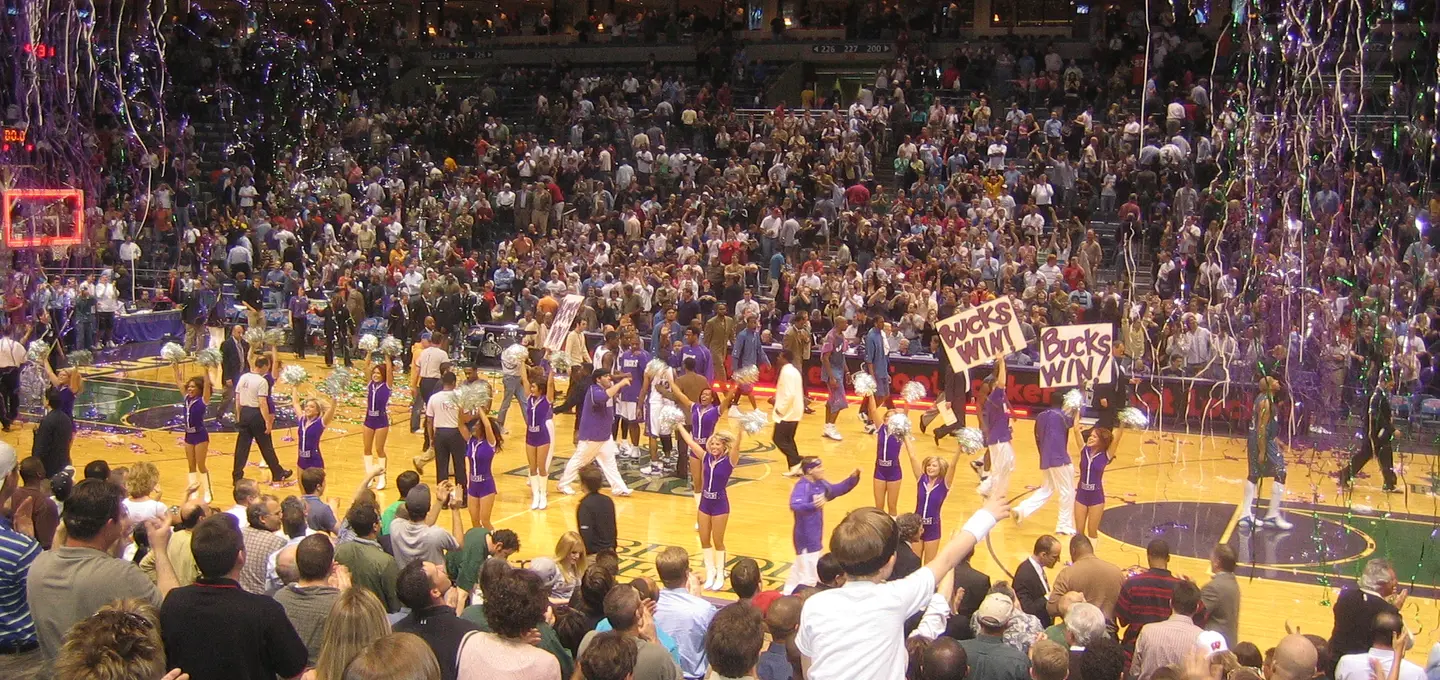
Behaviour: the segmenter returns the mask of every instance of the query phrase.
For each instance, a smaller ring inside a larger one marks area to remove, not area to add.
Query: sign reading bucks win
[[[962,371],[1020,350],[1026,345],[1020,325],[1018,312],[1012,299],[1008,297],[1003,297],[962,311],[937,323],[937,329],[953,370]]]
[[[1112,351],[1113,341],[1113,326],[1107,323],[1097,324],[1054,326],[1043,329],[1039,334],[1038,341],[1040,357],[1039,366],[1040,386],[1044,388],[1081,385],[1093,382],[1107,383],[1112,379],[1113,367]]]

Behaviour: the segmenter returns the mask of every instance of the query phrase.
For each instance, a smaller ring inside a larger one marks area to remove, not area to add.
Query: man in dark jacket
[[[601,492],[603,473],[596,466],[586,466],[579,474],[580,481],[586,492],[577,507],[577,525],[588,556],[608,551],[613,552],[617,544],[617,528],[614,504],[613,500]]]

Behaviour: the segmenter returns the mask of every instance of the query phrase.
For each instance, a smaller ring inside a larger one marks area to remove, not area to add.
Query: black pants
[[[350,351],[350,336],[344,323],[336,324],[332,322],[326,326],[326,344],[325,361],[327,366],[333,366],[337,345],[345,366],[348,368],[352,366]]]
[[[284,470],[276,454],[271,434],[267,432],[264,418],[259,409],[255,407],[241,407],[240,420],[236,423],[237,437],[232,480],[243,479],[252,441],[258,444],[263,458],[269,469],[273,481],[282,481],[290,476],[292,472]]]
[[[98,339],[101,344],[113,342],[114,336],[114,330],[115,312],[97,312],[96,317],[97,323]]]
[[[294,350],[298,357],[302,359],[305,358],[305,353],[308,337],[308,325],[307,320],[302,317],[297,317],[292,323],[292,339],[294,346]]]
[[[1372,458],[1376,459],[1381,469],[1385,489],[1390,489],[1396,488],[1397,478],[1393,468],[1393,445],[1388,441],[1375,444],[1370,437],[1366,437],[1360,449],[1352,458],[1348,466],[1342,473],[1342,483],[1349,483],[1355,476]]]
[[[436,462],[437,482],[443,482],[449,478],[453,468],[457,484],[463,488],[466,482],[465,461],[466,444],[458,428],[435,428],[435,439],[434,443]]]
[[[429,400],[439,389],[441,383],[439,378],[421,378],[418,387],[419,394],[418,398],[420,406],[417,417],[413,418],[412,429],[422,429],[423,435],[422,451],[431,448],[431,441],[429,429],[419,427],[425,416],[425,409]]]
[[[799,464],[801,459],[795,443],[795,435],[798,425],[798,421],[782,421],[774,425],[773,440],[776,447],[785,455],[787,466],[792,468]]]
[[[20,385],[20,375],[21,369],[17,367],[0,368],[0,424],[7,428],[18,418],[18,397]]]

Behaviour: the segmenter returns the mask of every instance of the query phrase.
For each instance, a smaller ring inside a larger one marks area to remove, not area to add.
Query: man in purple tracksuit
[[[605,369],[596,368],[593,373],[594,383],[590,388],[581,407],[585,411],[579,425],[578,444],[558,482],[559,490],[569,496],[576,492],[571,485],[578,475],[579,470],[593,461],[598,461],[615,496],[629,496],[631,492],[619,472],[616,462],[617,445],[613,437],[616,395],[631,381],[628,375],[616,380]]]
[[[856,469],[843,481],[833,484],[825,480],[822,462],[818,457],[808,456],[803,458],[800,464],[802,475],[797,481],[790,497],[790,507],[794,515],[793,541],[796,553],[796,558],[790,570],[783,592],[788,595],[801,585],[814,585],[818,582],[817,564],[824,547],[824,506],[828,501],[843,495],[855,488],[860,478],[860,469]]]
[[[1077,424],[1079,410],[1069,411],[1061,407],[1045,410],[1035,417],[1035,434],[1043,479],[1041,487],[1014,509],[1014,515],[1018,524],[1039,509],[1057,492],[1059,493],[1059,511],[1055,533],[1062,535],[1074,535],[1074,491],[1075,487],[1074,470],[1067,450],[1072,428]]]
[[[714,381],[713,358],[709,350],[701,343],[698,328],[691,326],[684,331],[684,344],[681,350],[681,357],[682,365],[685,357],[695,357],[695,372],[703,376],[709,381]]]

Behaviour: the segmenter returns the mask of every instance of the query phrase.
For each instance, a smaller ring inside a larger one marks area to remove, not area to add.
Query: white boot
[[[712,585],[714,581],[714,574],[715,552],[713,548],[703,548],[703,560],[705,572],[705,578],[702,587],[703,590],[712,590]]]
[[[195,472],[187,472],[187,489],[194,487],[198,484],[199,473]]]
[[[712,586],[709,590],[718,591],[724,591],[726,588],[726,551],[715,551],[715,578]]]
[[[1236,526],[1247,528],[1253,527],[1255,523],[1253,512],[1253,506],[1257,496],[1257,483],[1246,480],[1244,490],[1244,496],[1241,507],[1241,514]]]
[[[1272,481],[1272,493],[1265,521],[1266,526],[1285,531],[1293,529],[1293,525],[1284,518],[1280,510],[1284,497],[1284,485],[1277,481]]]
[[[209,473],[199,473],[202,484],[202,491],[204,502],[208,504],[213,501],[212,490]]]
[[[548,501],[548,490],[546,486],[547,478],[542,475],[536,477],[536,481],[538,490],[538,510],[542,510],[546,509]]]
[[[376,478],[375,487],[376,490],[384,490],[387,485],[386,474],[387,458],[382,456],[378,458],[379,464],[382,469],[380,473]]]
[[[363,472],[368,475],[369,471],[373,468],[374,462],[374,456],[366,453],[363,457],[363,463],[364,465]]]

